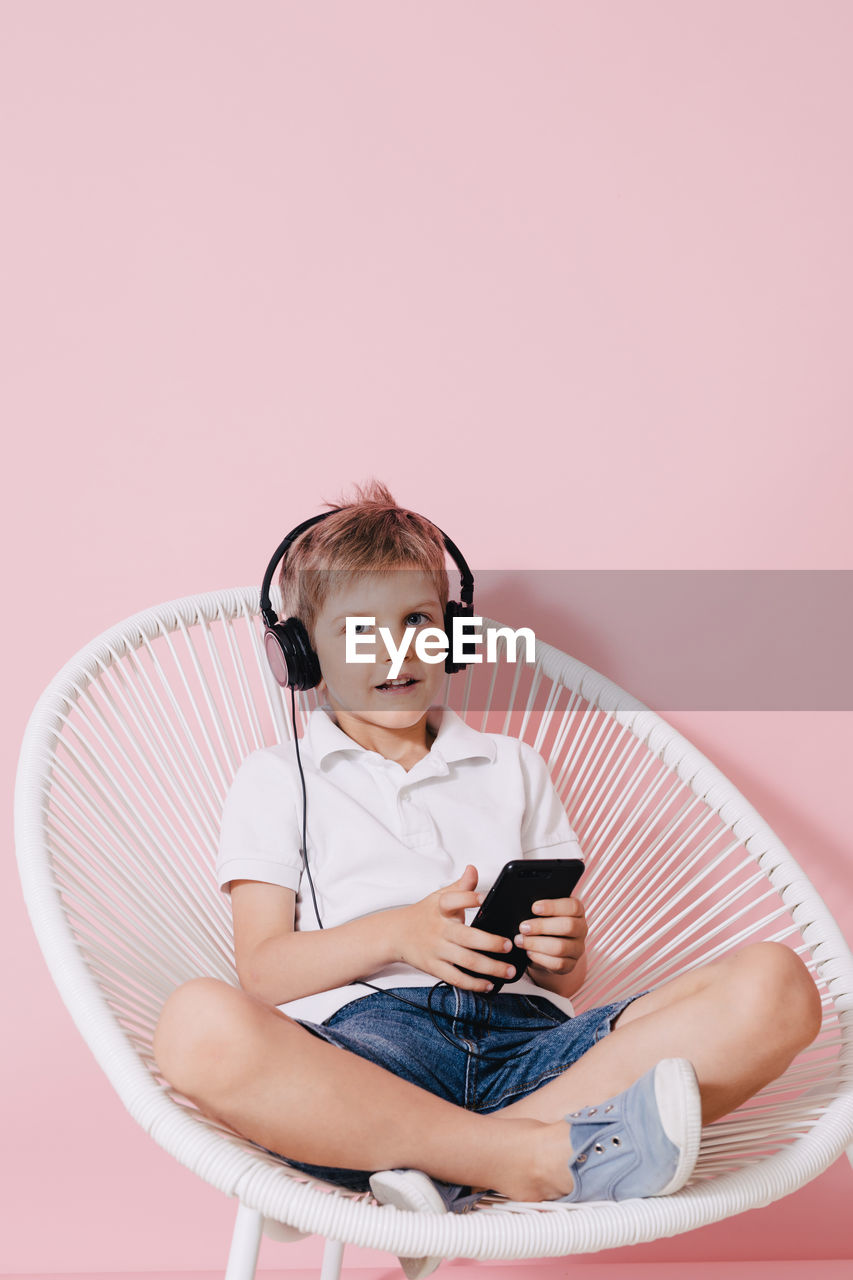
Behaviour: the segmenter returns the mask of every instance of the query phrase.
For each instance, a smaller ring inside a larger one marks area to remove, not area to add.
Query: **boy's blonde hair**
[[[304,532],[289,548],[279,572],[279,578],[285,617],[297,617],[302,621],[312,641],[315,620],[333,584],[371,572],[404,568],[420,570],[428,574],[435,586],[443,611],[447,604],[449,588],[443,536],[424,516],[398,506],[387,487],[374,478],[365,485],[353,485],[354,499],[327,504],[333,513]]]

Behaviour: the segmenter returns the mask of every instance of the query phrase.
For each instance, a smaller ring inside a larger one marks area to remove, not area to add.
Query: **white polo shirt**
[[[502,734],[482,733],[467,725],[451,708],[435,706],[427,714],[436,735],[428,754],[407,772],[401,765],[359,745],[339,728],[327,706],[312,710],[299,745],[307,792],[307,853],[322,923],[327,929],[378,911],[411,904],[456,881],[470,862],[479,872],[477,891],[488,892],[505,862],[517,858],[583,857],[543,758],[528,744]],[[218,885],[229,893],[231,880],[246,879],[280,885],[297,891],[295,928],[318,929],[309,885],[301,859],[302,792],[293,742],[255,750],[240,765],[224,803],[217,863]],[[321,1023],[343,1004],[371,993],[368,987],[348,985],[281,1004],[287,1015]],[[363,977],[379,987],[434,985],[436,977],[397,961]],[[538,986],[526,975],[502,989],[510,993],[545,996],[571,1016],[571,1002]],[[465,912],[468,924],[476,912]]]

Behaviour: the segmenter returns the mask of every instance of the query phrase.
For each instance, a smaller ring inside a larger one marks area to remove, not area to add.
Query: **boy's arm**
[[[294,929],[296,895],[293,890],[260,881],[236,880],[231,882],[236,967],[242,988],[267,1003],[276,1005],[344,985],[361,975],[372,973],[395,959],[392,911],[378,912],[341,925],[318,930],[298,931]]]
[[[399,960],[436,978],[471,991],[491,990],[491,978],[505,976],[506,962],[483,955],[510,945],[503,938],[464,924],[465,911],[481,903],[485,894],[473,892],[477,882],[477,869],[469,865],[457,880],[414,903],[382,910],[337,926],[302,932],[294,929],[295,890],[261,881],[231,880],[237,972],[243,989],[265,1002],[276,1005],[343,985]],[[457,966],[473,967],[478,977],[463,973]]]
[[[529,952],[528,975],[541,988],[570,998],[585,982],[587,971],[587,957],[584,949],[587,930],[582,902],[576,899],[544,900],[535,918],[520,924],[521,932],[515,943]],[[525,789],[525,806],[521,832],[522,856],[526,858],[584,857],[578,838],[572,829],[564,806],[555,787],[545,760],[529,743],[519,743],[519,761]],[[571,964],[570,972],[555,972],[556,969],[565,969]],[[537,949],[545,963],[537,963]]]
[[[571,972],[563,975],[555,974],[532,964],[528,964],[527,973],[536,984],[544,989],[569,998],[578,991],[586,979],[588,968],[588,953],[584,951]]]

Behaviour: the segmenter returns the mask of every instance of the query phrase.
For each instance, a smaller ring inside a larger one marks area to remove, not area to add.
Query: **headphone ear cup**
[[[468,664],[464,662],[456,663],[452,660],[453,646],[453,619],[457,617],[473,617],[473,605],[467,605],[454,601],[448,601],[444,616],[444,630],[450,645],[445,661],[445,672],[449,675],[465,669]]]
[[[311,645],[307,630],[299,618],[292,617],[265,629],[264,644],[270,666],[278,683],[283,686],[290,686],[297,690],[306,690],[317,686],[322,678],[318,656]]]
[[[290,683],[287,651],[289,647],[283,624],[276,624],[265,628],[263,642],[269,665],[278,684],[284,687]]]

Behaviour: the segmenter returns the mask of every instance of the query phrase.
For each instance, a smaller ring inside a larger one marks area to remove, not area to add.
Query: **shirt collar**
[[[496,746],[491,737],[474,729],[463,721],[459,715],[448,706],[432,706],[428,712],[428,723],[437,731],[428,757],[448,764],[455,761],[480,758],[491,760],[496,759]],[[339,752],[356,752],[372,756],[376,754],[367,750],[344,733],[334,720],[330,708],[326,705],[312,709],[307,722],[305,736],[315,763],[319,769],[327,757]]]

